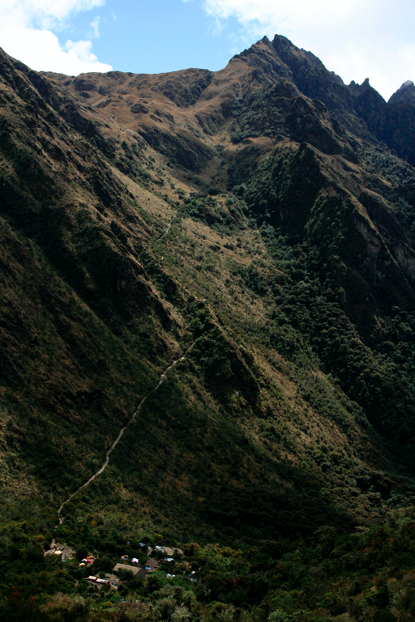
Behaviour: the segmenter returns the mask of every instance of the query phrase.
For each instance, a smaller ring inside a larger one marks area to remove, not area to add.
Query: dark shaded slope
[[[415,162],[414,140],[415,132],[415,106],[411,103],[404,100],[390,99],[388,103],[372,88],[367,80],[361,87],[352,86],[351,90],[354,96],[354,109],[365,122],[369,130],[378,140],[383,142],[401,158],[413,166]]]
[[[287,279],[282,279],[275,292],[277,322],[288,322],[305,337],[318,354],[323,369],[337,377],[342,388],[349,397],[360,404],[373,424],[413,471],[414,466],[412,452],[414,434],[415,409],[413,375],[414,366],[412,332],[415,325],[413,316],[415,273],[415,254],[408,239],[394,214],[394,208],[379,194],[369,190],[372,179],[356,166],[354,182],[349,175],[352,169],[338,158],[330,158],[303,144],[300,148],[280,147],[263,159],[246,193],[246,201],[268,240],[270,252],[279,257],[279,249],[274,247],[276,231],[285,234],[296,259],[294,273]],[[403,322],[409,341],[402,335],[390,333],[391,325],[399,320]],[[394,341],[397,349],[393,354],[390,339]],[[402,345],[406,354],[403,359],[399,350]],[[385,185],[386,198],[393,197]]]
[[[333,72],[328,71],[321,61],[310,52],[301,50],[292,44],[289,40],[284,37],[276,35],[271,44],[278,55],[290,69],[292,73],[292,80],[303,94],[312,99],[316,98],[323,102],[332,113],[341,117],[342,120],[352,115],[353,111],[352,101],[343,82],[340,77]]]
[[[357,138],[371,142],[382,141],[400,157],[413,165],[414,161],[412,128],[415,127],[414,120],[415,110],[410,96],[391,98],[387,105],[379,94],[370,86],[368,80],[360,86],[353,83],[347,87],[339,76],[327,70],[321,61],[311,53],[298,48],[284,37],[276,35],[272,42],[265,38],[235,58],[240,58],[253,69],[252,78],[253,86],[256,83],[266,89],[270,83],[275,84],[282,80],[295,85],[299,92],[312,100],[323,102],[328,111],[342,124],[344,130],[351,132]],[[412,92],[410,85],[405,89],[405,93]],[[365,121],[366,127],[362,126],[360,119]]]
[[[0,200],[2,236],[2,367],[3,407],[9,411],[13,421],[11,437],[40,483],[49,485],[56,493],[79,482],[135,407],[139,396],[153,380],[153,367],[169,353],[168,338],[162,336],[171,325],[171,318],[146,277],[137,257],[143,239],[149,235],[149,229],[140,216],[127,190],[115,177],[111,168],[97,149],[96,134],[82,136],[63,119],[74,102],[62,102],[47,80],[1,54],[2,90]],[[74,126],[85,117],[76,108]],[[81,461],[85,446],[89,447],[86,461]]]
[[[319,59],[310,52],[300,49],[283,36],[276,35],[272,41],[266,37],[236,58],[241,58],[250,66],[255,68],[254,77],[260,83],[278,83],[279,79],[287,80],[294,85],[303,95],[312,100],[318,100],[323,103],[332,115],[343,124],[344,128],[359,135],[362,130],[354,110],[352,98],[348,89],[339,76],[328,70]]]

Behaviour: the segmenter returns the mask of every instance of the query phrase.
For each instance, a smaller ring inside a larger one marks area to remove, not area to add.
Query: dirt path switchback
[[[126,428],[133,422],[148,397],[158,389],[164,380],[167,372],[171,369],[178,363],[184,360],[186,355],[190,351],[194,344],[194,341],[181,357],[171,363],[164,371],[161,375],[157,385],[143,397],[127,424],[121,429],[117,437],[107,451],[104,463],[102,465],[94,474],[62,503],[59,508],[58,513],[59,524],[62,524],[63,519],[60,515],[64,506],[80,492],[84,488],[85,488],[101,474],[102,474],[108,465],[110,456],[113,451],[120,441]]]

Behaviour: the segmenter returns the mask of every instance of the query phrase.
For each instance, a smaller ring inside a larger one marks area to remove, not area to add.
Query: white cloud
[[[329,69],[339,74],[347,84],[353,79],[360,82],[369,76],[372,85],[387,99],[407,79],[415,80],[415,47],[413,43],[413,25],[415,21],[415,3],[411,0],[258,0],[204,0],[205,11],[213,18],[223,20],[233,16],[239,21],[245,31],[240,40],[247,36],[260,38],[265,35],[271,38],[277,33],[288,37],[295,44],[311,51],[319,57]]]
[[[91,26],[91,36],[97,38],[100,36],[100,32],[99,27],[101,19],[98,15],[93,21],[90,26]]]
[[[325,55],[325,65],[334,70],[348,83],[353,79],[360,84],[366,78],[370,78],[370,83],[386,100],[408,79],[415,81],[415,45],[409,44],[398,46],[389,50],[388,47],[376,46],[372,42],[362,43],[346,46],[342,49],[329,51]]]
[[[334,2],[330,0],[316,0],[312,2],[305,0],[257,0],[253,2],[249,0],[206,0],[205,8],[209,14],[225,18],[235,16],[243,23],[255,22],[259,25],[275,27],[276,26],[283,27],[292,31],[304,28],[308,30],[316,27],[321,28],[350,19],[357,9],[361,10],[369,0],[349,0],[341,2]]]
[[[72,75],[77,75],[84,72],[106,72],[113,68],[109,65],[99,62],[96,56],[91,51],[92,41],[67,41],[63,47],[52,30],[62,31],[70,17],[80,12],[89,10],[101,6],[105,0],[0,0],[0,46],[9,54],[36,70],[52,71]],[[99,16],[91,24],[92,36],[99,36]]]

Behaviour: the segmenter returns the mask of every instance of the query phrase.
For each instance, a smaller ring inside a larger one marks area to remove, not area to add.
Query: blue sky
[[[37,70],[55,71],[72,75],[90,71],[107,71],[113,69],[138,73],[159,73],[190,67],[197,67],[215,70],[224,67],[230,58],[265,35],[271,38],[276,33],[285,35],[300,47],[310,50],[322,60],[327,68],[339,74],[347,84],[353,79],[360,83],[367,77],[386,99],[407,79],[415,80],[415,0],[25,0],[0,0],[0,45],[6,52]]]
[[[134,2],[107,0],[104,6],[99,9],[82,13],[76,17],[67,33],[69,38],[88,38],[92,16],[100,16],[99,25],[100,37],[93,40],[93,50],[101,62],[108,63],[118,70],[139,73],[159,73],[191,67],[205,68],[216,70],[223,68],[233,54],[254,43],[258,39],[254,36],[249,37],[235,17],[220,21],[209,15],[202,9],[202,3],[197,1],[185,3],[181,0],[141,0]]]

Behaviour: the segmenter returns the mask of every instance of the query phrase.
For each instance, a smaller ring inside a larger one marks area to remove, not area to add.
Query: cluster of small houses
[[[129,571],[139,580],[144,580],[146,574],[152,573],[158,571],[161,566],[168,566],[175,563],[174,555],[182,557],[183,551],[177,548],[173,548],[158,546],[146,548],[149,556],[154,550],[167,556],[159,561],[150,557],[143,568],[138,566],[140,560],[135,557],[131,558],[131,565],[124,563],[118,563],[113,568],[113,574],[105,573],[105,578],[101,578],[92,574],[84,579],[99,586],[108,585],[117,590],[120,580],[117,574],[121,571]],[[59,556],[62,560],[71,559],[75,556],[75,551],[71,548],[65,545],[56,544],[53,540],[51,545],[51,549],[44,554],[48,556],[54,555]],[[91,566],[95,559],[93,555],[89,555],[78,564],[79,567]],[[194,571],[187,575],[191,582],[197,582]],[[127,562],[129,559],[128,554],[121,556],[122,562]],[[184,562],[183,567],[188,570],[190,569],[189,563]],[[177,575],[168,573],[166,578],[171,579]],[[146,546],[144,542],[139,544],[143,548]]]
[[[66,545],[54,544],[56,542],[52,541],[50,550],[46,551],[45,556],[59,556],[62,561],[64,561],[67,559],[71,559],[74,557],[75,553],[74,549]]]

